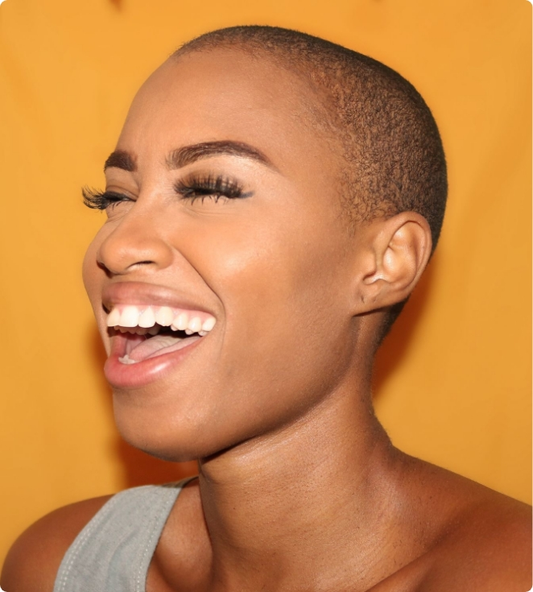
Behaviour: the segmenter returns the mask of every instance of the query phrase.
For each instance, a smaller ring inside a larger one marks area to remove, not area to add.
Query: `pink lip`
[[[111,338],[111,349],[110,354],[104,366],[104,374],[111,386],[119,389],[138,388],[160,379],[169,373],[196,349],[197,345],[207,337],[202,338],[179,350],[157,356],[132,364],[123,364],[119,360],[125,353],[125,342],[127,338],[119,334]],[[131,281],[112,283],[105,286],[102,296],[102,304],[109,310],[116,304],[154,305],[208,312],[212,314],[192,298],[167,287],[148,283]]]

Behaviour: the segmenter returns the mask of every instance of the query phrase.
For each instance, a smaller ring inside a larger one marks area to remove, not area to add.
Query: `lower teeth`
[[[138,363],[134,360],[130,359],[128,354],[126,354],[126,355],[120,358],[118,358],[118,361],[124,364],[134,364]]]

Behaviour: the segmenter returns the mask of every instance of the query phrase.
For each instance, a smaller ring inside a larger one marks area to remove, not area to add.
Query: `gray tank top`
[[[82,530],[69,548],[62,561],[55,581],[54,592],[145,592],[148,569],[164,526],[182,488],[191,478],[176,483],[158,486],[144,486],[123,491],[111,498]]]

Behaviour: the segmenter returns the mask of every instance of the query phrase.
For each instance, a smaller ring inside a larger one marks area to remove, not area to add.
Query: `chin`
[[[132,446],[146,453],[159,459],[171,462],[183,462],[196,461],[216,454],[228,447],[226,439],[221,438],[217,431],[195,418],[196,422],[187,417],[162,417],[158,414],[150,414],[146,409],[142,410],[123,409],[120,405],[115,405],[115,419],[117,427],[123,439]]]
[[[194,443],[189,440],[183,442],[179,433],[174,434],[172,441],[158,437],[158,434],[144,432],[140,434],[138,431],[131,433],[125,430],[119,429],[122,437],[127,443],[143,452],[161,460],[179,463],[184,462],[197,461],[205,456],[203,450]]]

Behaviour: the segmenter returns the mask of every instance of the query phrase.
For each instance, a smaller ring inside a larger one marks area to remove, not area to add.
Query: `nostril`
[[[101,260],[97,260],[97,262],[96,263],[99,268],[103,270],[108,278],[110,278],[114,275],[113,274],[108,268]]]
[[[96,262],[97,266],[105,272],[107,276],[111,278],[116,275],[121,275],[130,271],[132,271],[138,267],[143,266],[157,265],[156,261],[147,259],[138,261],[114,260],[108,256],[101,256],[99,255]],[[133,257],[129,258],[133,260]]]

